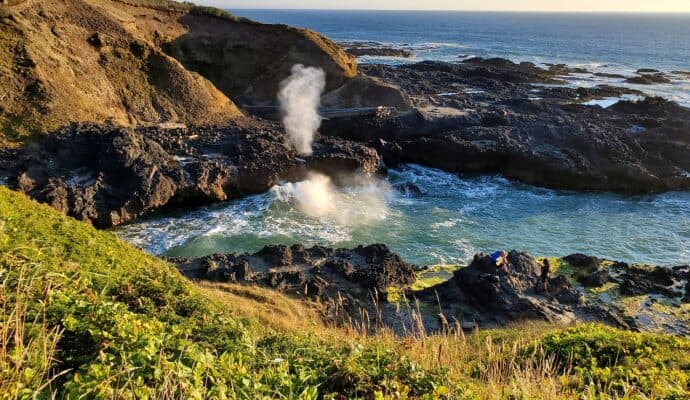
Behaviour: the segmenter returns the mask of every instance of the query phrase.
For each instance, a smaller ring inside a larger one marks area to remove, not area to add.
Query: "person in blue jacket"
[[[491,254],[490,257],[492,261],[497,268],[501,268],[506,269],[509,267],[508,254],[507,252],[503,250],[504,251],[497,251]]]

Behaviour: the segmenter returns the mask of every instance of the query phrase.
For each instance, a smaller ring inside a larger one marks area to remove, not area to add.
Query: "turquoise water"
[[[335,189],[322,196],[322,186],[297,187],[285,184],[266,193],[178,214],[171,214],[143,220],[116,230],[123,238],[153,253],[171,256],[199,256],[218,252],[255,251],[270,243],[305,243],[347,247],[378,242],[386,244],[409,261],[417,264],[456,263],[467,261],[475,252],[502,249],[518,249],[537,255],[563,256],[575,252],[582,252],[622,261],[658,264],[690,263],[690,192],[679,192],[645,196],[630,196],[600,193],[575,193],[538,188],[508,181],[499,177],[463,177],[416,165],[409,165],[392,171],[386,179],[367,181]],[[408,196],[400,193],[392,186],[402,182],[413,182],[423,191],[421,196]]]

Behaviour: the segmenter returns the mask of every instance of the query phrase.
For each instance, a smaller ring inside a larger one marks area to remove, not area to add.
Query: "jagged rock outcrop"
[[[348,107],[352,108],[363,107],[377,107],[382,106],[395,107],[399,112],[410,111],[413,109],[410,99],[397,87],[391,84],[386,83],[377,78],[372,77],[361,74],[339,88],[327,94],[322,97],[322,106],[328,108],[337,108]]]
[[[530,63],[517,64],[501,59],[472,59],[460,64],[428,62],[396,67],[380,65],[361,66],[363,72],[400,87],[412,99],[417,111],[389,116],[375,115],[324,121],[321,128],[323,134],[368,142],[381,139],[401,145],[401,161],[418,163],[454,172],[501,174],[509,178],[544,187],[580,190],[604,190],[641,193],[689,189],[690,184],[690,109],[660,98],[647,98],[639,102],[622,101],[608,108],[578,104],[589,99],[620,95],[630,90],[605,86],[586,89],[532,85],[557,82],[564,67],[540,68]]]
[[[116,226],[168,206],[190,206],[221,201],[234,197],[265,191],[282,180],[294,181],[304,179],[310,171],[318,171],[336,178],[345,173],[375,174],[382,171],[383,164],[375,149],[359,144],[331,138],[315,142],[313,154],[305,159],[299,158],[293,149],[286,145],[283,131],[275,124],[257,120],[243,119],[223,127],[205,127],[168,129],[159,127],[133,129],[92,125],[75,125],[59,130],[26,145],[14,156],[8,184],[34,198],[78,219],[90,221],[102,228]]]
[[[367,246],[360,246],[353,249],[336,249],[319,246],[307,248],[301,245],[286,246],[282,245],[270,245],[253,254],[219,254],[193,259],[183,258],[171,259],[185,275],[193,279],[262,285],[279,291],[306,298],[319,300],[324,306],[324,317],[334,322],[342,323],[359,314],[361,310],[366,310],[373,317],[379,308],[378,302],[385,301],[387,291],[392,287],[407,287],[416,281],[416,267],[407,263],[381,243]]]
[[[578,321],[598,321],[624,328],[630,328],[614,311],[602,304],[588,302],[563,276],[553,276],[548,279],[546,292],[540,280],[540,266],[530,255],[513,251],[509,253],[510,267],[498,269],[488,256],[478,253],[470,265],[456,271],[452,279],[416,294],[419,299],[438,303],[446,320],[459,322],[472,321],[482,326],[504,325],[510,322],[534,319],[566,324]]]
[[[269,245],[253,254],[216,254],[195,259],[185,258],[171,259],[185,275],[193,279],[246,284],[256,284],[308,299],[318,299],[327,320],[339,323],[376,324],[402,332],[406,329],[418,329],[421,322],[428,331],[445,329],[500,326],[516,321],[543,320],[558,324],[568,324],[578,321],[596,321],[627,329],[638,329],[634,319],[624,319],[617,308],[590,296],[574,287],[566,276],[551,273],[545,289],[540,277],[540,264],[527,254],[514,251],[509,254],[510,268],[497,268],[487,255],[478,254],[469,266],[458,269],[450,280],[419,291],[410,290],[420,268],[407,263],[384,245],[379,244],[351,249],[335,249],[318,246],[310,248],[297,244],[290,247],[282,245]],[[629,272],[637,275],[637,281],[658,280],[670,270],[675,279],[686,276],[687,267],[680,267],[657,272],[649,271],[655,278],[644,277],[640,272],[630,267]],[[388,302],[386,294],[392,288],[404,293],[409,302],[421,301],[421,310],[412,310],[406,303]],[[439,319],[436,310],[440,310],[443,316]],[[624,276],[621,282],[632,279]]]

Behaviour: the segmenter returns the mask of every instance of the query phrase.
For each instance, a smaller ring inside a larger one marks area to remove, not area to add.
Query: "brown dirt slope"
[[[278,25],[265,25],[235,17],[221,10],[165,0],[15,0],[0,6],[0,145],[15,142],[32,133],[48,131],[73,122],[108,122],[130,126],[168,122],[199,124],[218,124],[242,115],[231,99],[240,96],[261,100],[274,98],[280,81],[288,75],[290,67],[296,63],[321,66],[328,73],[328,88],[334,89],[356,75],[356,61],[331,41],[314,32]]]
[[[136,17],[125,10],[112,7],[111,2],[78,0],[62,1],[56,0],[28,1],[12,6],[5,6],[0,23],[0,97],[2,101],[0,128],[4,137],[11,140],[37,131],[48,130],[76,121],[111,122],[123,125],[133,125],[163,122],[206,123],[218,123],[241,115],[233,103],[207,80],[199,75],[189,71],[144,36],[127,27]]]

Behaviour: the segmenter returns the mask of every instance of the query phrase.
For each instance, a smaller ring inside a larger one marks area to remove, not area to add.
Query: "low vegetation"
[[[145,398],[158,399],[189,398],[366,399],[503,398],[517,399],[554,398],[687,398],[690,379],[690,340],[671,336],[625,332],[598,325],[581,325],[568,328],[532,323],[506,329],[478,331],[467,336],[460,331],[442,335],[399,337],[385,331],[367,336],[346,327],[323,326],[313,308],[266,289],[218,284],[192,284],[167,263],[135,249],[108,233],[96,230],[0,186],[0,398]]]

